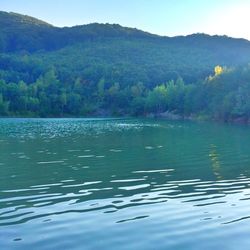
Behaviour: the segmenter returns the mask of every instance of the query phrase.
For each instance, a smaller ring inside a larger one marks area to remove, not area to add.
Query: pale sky
[[[249,27],[250,21],[250,0],[0,0],[0,10],[9,11],[30,15],[48,22],[56,26],[69,26],[92,23],[92,22],[107,23],[117,23],[124,26],[133,27],[156,34],[170,36],[181,35],[185,35],[193,33],[202,33],[224,35],[250,39],[250,31]]]

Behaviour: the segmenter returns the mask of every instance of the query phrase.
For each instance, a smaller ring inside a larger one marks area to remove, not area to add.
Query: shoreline
[[[193,121],[213,122],[220,123],[229,124],[250,125],[250,119],[240,118],[230,119],[226,120],[213,118],[207,115],[195,115],[193,114],[189,116],[187,116],[176,114],[169,112],[166,112],[162,113],[151,113],[144,115],[137,116],[129,115],[114,116],[112,115],[107,116],[105,115],[100,115],[78,116],[50,116],[46,117],[36,116],[0,116],[0,119],[134,119],[139,118],[144,119],[142,118],[149,119],[156,119],[170,121],[188,121],[186,120]]]

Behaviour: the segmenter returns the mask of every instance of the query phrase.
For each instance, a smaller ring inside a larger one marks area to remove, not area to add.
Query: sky
[[[250,0],[0,0],[0,10],[5,11],[10,11],[28,15],[38,18],[59,27],[86,24],[95,22],[104,23],[117,23],[123,26],[136,28],[156,34],[166,36],[185,35],[195,33],[206,33],[212,35],[225,35],[233,37],[250,39],[250,31],[249,27],[250,21]]]

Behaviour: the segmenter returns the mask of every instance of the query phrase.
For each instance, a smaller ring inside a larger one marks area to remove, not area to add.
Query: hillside
[[[60,28],[55,27],[47,23],[29,16],[13,13],[1,12],[0,10],[0,31],[1,41],[0,52],[17,52],[23,50],[29,52],[34,52],[40,50],[51,51],[88,40],[97,39],[105,37],[116,38],[114,37],[125,38],[145,38],[156,37],[151,34],[130,28],[125,28],[119,25],[101,24],[94,23],[87,25],[76,26],[69,28],[66,27]]]
[[[13,13],[0,12],[0,49],[2,53],[1,60],[2,77],[8,81],[24,80],[31,83],[37,75],[30,73],[30,68],[39,63],[39,59],[43,58],[45,68],[55,66],[60,78],[65,76],[71,80],[78,77],[87,78],[100,78],[104,76],[109,82],[118,82],[123,85],[127,85],[132,81],[141,81],[152,86],[158,83],[177,78],[180,76],[190,83],[202,79],[212,72],[214,65],[234,66],[248,62],[250,55],[250,42],[246,40],[200,34],[196,34],[188,36],[171,37],[162,37],[154,35],[135,29],[123,27],[119,25],[103,24],[92,24],[72,27],[58,28],[34,18]],[[14,77],[8,74],[9,68],[16,73]],[[24,79],[22,74],[25,69],[28,73]],[[25,64],[23,62],[23,55],[26,55]],[[30,67],[28,58],[33,62]],[[66,72],[66,67],[71,72]],[[21,70],[17,67],[21,64]],[[39,74],[45,73],[41,70]]]
[[[96,23],[71,27],[58,28],[35,18],[14,13],[0,12],[0,102],[2,106],[0,113],[5,114],[24,114],[48,116],[61,116],[65,114],[84,115],[95,113],[101,110],[118,113],[134,113],[157,112],[145,106],[144,100],[156,87],[172,80],[178,82],[183,81],[185,87],[194,86],[198,87],[208,76],[213,75],[214,67],[218,65],[229,68],[237,68],[245,66],[250,60],[250,42],[243,39],[236,39],[224,36],[211,36],[204,34],[195,34],[187,36],[163,37],[135,29],[123,27],[117,24],[100,24]],[[130,106],[134,97],[140,97],[139,104],[143,106],[134,112],[134,108]],[[167,104],[156,111],[163,111],[168,109]],[[176,108],[170,108],[181,113],[185,111]],[[229,72],[224,68],[222,72]],[[198,112],[190,110],[189,112]]]

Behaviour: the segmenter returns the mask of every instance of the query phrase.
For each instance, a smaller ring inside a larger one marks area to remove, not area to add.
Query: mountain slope
[[[249,54],[250,46],[250,42],[243,39],[235,39],[224,36],[211,36],[204,34],[195,34],[187,36],[167,37],[162,37],[145,32],[136,29],[123,27],[117,24],[102,24],[94,23],[87,25],[82,25],[71,27],[58,28],[40,20],[27,16],[14,13],[9,13],[0,11],[0,35],[2,44],[0,52],[13,52],[23,50],[34,52],[38,50],[46,50],[50,51],[83,42],[87,40],[90,41],[104,39],[109,39],[120,38],[126,40],[136,40],[141,39],[147,41],[153,41],[155,46],[163,44],[168,45],[170,50],[173,47],[193,49],[204,49],[213,52],[215,51],[220,54],[228,54],[228,57],[233,54],[238,53],[240,56],[246,52]]]
[[[45,50],[49,51],[53,50],[84,41],[102,37],[106,37],[115,38],[113,37],[135,38],[154,37],[154,35],[131,28],[125,28],[119,25],[101,24],[94,23],[87,25],[76,26],[69,28],[68,27],[60,28],[55,27],[47,23],[29,16],[13,13],[9,13],[0,11],[0,52],[16,52],[22,50],[33,52],[39,50]]]
[[[250,42],[243,39],[236,39],[224,36],[211,36],[204,34],[195,34],[187,36],[163,37],[135,29],[123,27],[116,24],[100,24],[96,23],[71,27],[58,28],[32,17],[12,13],[0,12],[0,114],[27,114],[43,116],[54,116],[91,114],[100,110],[106,110],[118,113],[133,113],[140,114],[170,110],[174,110],[180,113],[216,112],[217,107],[222,107],[225,103],[225,110],[232,116],[236,114],[248,116],[248,105],[244,102],[237,104],[240,108],[231,113],[228,107],[242,99],[247,100],[247,95],[241,98],[242,86],[248,91],[249,67],[242,67],[250,62]],[[226,77],[219,81],[220,76],[214,75],[214,69],[215,65],[220,65],[218,72],[225,72]],[[232,68],[242,68],[234,74],[230,73]],[[223,81],[227,81],[229,85],[225,85]],[[211,98],[207,99],[209,91]]]
[[[41,64],[40,59],[43,58],[42,68],[56,67],[59,77],[63,82],[65,77],[70,80],[79,77],[86,78],[89,82],[104,77],[111,83],[117,81],[123,85],[141,81],[151,86],[180,76],[190,83],[203,78],[212,72],[215,65],[233,66],[248,63],[250,56],[250,42],[246,40],[200,34],[196,34],[188,36],[171,37],[162,37],[154,35],[135,29],[123,27],[119,25],[103,24],[92,24],[72,27],[58,28],[34,18],[13,13],[0,12],[0,49],[3,53],[1,59],[2,78],[11,81],[24,80],[29,83],[45,70],[38,70],[35,76],[32,69],[35,64]],[[11,70],[17,73],[11,75],[7,72]],[[32,63],[27,63],[27,55]],[[25,54],[26,56],[25,62],[22,61]],[[24,77],[23,71],[27,72]]]

